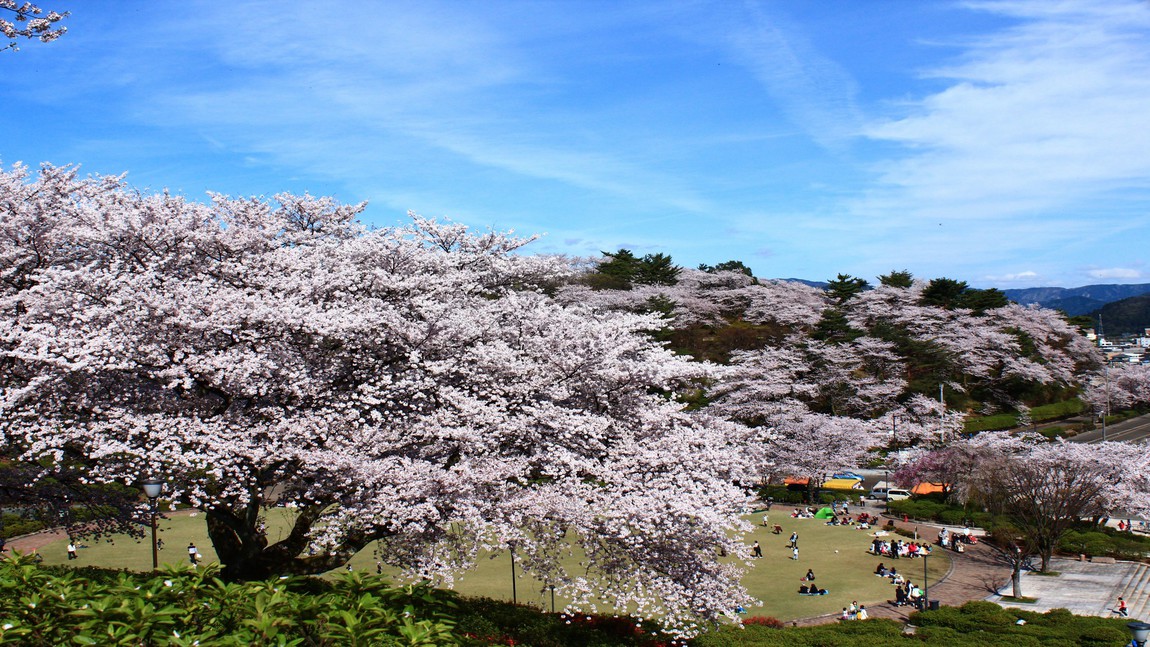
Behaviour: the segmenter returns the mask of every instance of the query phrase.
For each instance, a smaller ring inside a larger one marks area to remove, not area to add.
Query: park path
[[[31,553],[53,543],[67,538],[68,534],[62,528],[54,528],[10,539],[5,546],[5,551],[17,551],[23,553]],[[162,512],[162,517],[179,516],[200,512],[198,510],[189,508]]]
[[[23,553],[30,553],[36,551],[50,544],[67,538],[67,534],[62,530],[57,529],[42,531],[8,540],[5,547],[6,551],[17,551]]]

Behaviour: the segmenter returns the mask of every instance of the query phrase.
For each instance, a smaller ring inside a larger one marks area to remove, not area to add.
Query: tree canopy
[[[413,216],[410,226],[366,231],[355,220],[362,207],[309,196],[279,195],[273,200],[216,196],[206,205],[167,194],[143,195],[116,178],[79,179],[73,169],[45,166],[35,178],[21,167],[0,175],[0,427],[9,456],[55,466],[71,455],[86,456],[86,479],[132,486],[144,478],[164,474],[171,499],[203,508],[212,542],[230,580],[327,571],[374,541],[383,561],[444,582],[484,550],[514,550],[525,570],[580,603],[601,599],[678,626],[723,616],[745,597],[737,581],[741,562],[716,561],[718,552],[738,553],[744,460],[740,427],[701,412],[689,413],[675,397],[708,376],[708,366],[673,355],[642,333],[659,325],[654,317],[557,304],[539,288],[569,271],[561,259],[512,254],[529,241]],[[294,526],[283,539],[268,538],[260,516],[273,504],[296,511]],[[571,573],[562,557],[580,550],[584,566]]]
[[[0,52],[7,50],[18,50],[16,38],[35,39],[45,43],[58,39],[67,31],[66,27],[57,24],[68,16],[69,12],[59,13],[55,11],[46,12],[36,4],[19,0],[0,0],[0,12],[0,16],[6,15],[12,20],[0,17],[0,34],[11,40],[9,44],[0,48]]]
[[[662,253],[647,254],[640,258],[628,249],[621,249],[615,253],[602,252],[607,259],[597,265],[597,273],[616,279],[616,285],[608,283],[604,287],[628,289],[632,284],[643,285],[674,285],[681,268],[674,265],[671,257]]]

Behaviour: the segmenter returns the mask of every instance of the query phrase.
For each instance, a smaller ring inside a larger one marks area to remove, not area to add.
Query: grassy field
[[[884,560],[865,553],[873,537],[869,532],[846,527],[829,527],[820,519],[793,519],[782,509],[776,508],[770,515],[771,524],[779,524],[784,531],[778,536],[759,524],[745,542],[759,541],[765,557],[755,560],[743,581],[750,593],[764,604],[746,609],[749,616],[764,615],[786,620],[836,612],[854,600],[867,605],[893,598],[893,589],[886,579],[872,575],[879,561],[896,567],[914,582],[922,581],[923,560]],[[74,566],[90,565],[143,571],[151,568],[151,544],[148,535],[139,541],[122,535],[112,539],[80,545]],[[194,542],[207,563],[215,560],[201,514],[183,512],[160,521],[161,563],[187,563],[187,543]],[[511,600],[511,562],[506,552],[480,561],[475,568],[459,577],[454,588],[465,594]],[[546,586],[520,573],[516,583],[518,600],[550,611],[551,599]],[[801,596],[796,592],[808,567],[814,570],[817,584],[831,592],[826,596]],[[269,539],[274,543],[287,528],[287,512],[275,509],[268,514]],[[47,563],[67,564],[65,540],[48,545],[39,551]],[[928,560],[930,583],[935,583],[949,568],[949,555],[938,554]],[[353,569],[374,572],[376,560],[371,547],[356,555],[351,564]],[[799,533],[800,559],[791,561],[787,541],[792,530]],[[557,609],[567,602],[557,595]],[[761,523],[761,513],[753,521]]]

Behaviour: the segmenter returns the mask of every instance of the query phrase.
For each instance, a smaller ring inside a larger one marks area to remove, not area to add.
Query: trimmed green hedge
[[[918,627],[915,635],[903,635],[901,624],[885,619],[839,623],[813,627],[777,629],[751,626],[741,629],[727,627],[710,632],[692,641],[691,646],[706,647],[888,647],[892,645],[939,647],[974,645],[984,647],[1125,647],[1131,638],[1124,625],[1129,620],[1074,616],[1063,608],[1044,613],[1002,608],[991,602],[976,601],[957,607],[943,607],[936,611],[914,612],[909,621]],[[1020,618],[1025,624],[1016,624]]]
[[[768,485],[759,487],[758,494],[761,500],[765,501],[769,498],[773,498],[773,503],[793,505],[804,504],[808,490],[793,490],[781,485]],[[828,504],[837,501],[849,500],[853,503],[858,503],[865,494],[863,490],[850,491],[838,490],[821,490],[817,493],[815,505]]]
[[[969,524],[973,526],[986,528],[996,525],[995,515],[981,511],[943,503],[932,497],[916,497],[900,501],[892,501],[888,503],[888,513],[899,515],[905,515],[913,519],[934,521],[953,526],[961,526]]]
[[[15,514],[5,513],[3,516],[3,526],[0,530],[0,537],[7,539],[40,531],[46,527],[45,523],[39,520],[31,519],[27,519]]]
[[[1059,542],[1058,551],[1073,554],[1084,554],[1094,556],[1110,556],[1119,559],[1136,561],[1144,559],[1150,552],[1150,539],[1136,535],[1119,532],[1109,529],[1104,531],[1100,529],[1079,529],[1068,531]]]
[[[1073,399],[1037,406],[1030,409],[1030,420],[1035,423],[1043,423],[1072,417],[1080,414],[1086,409],[1086,405],[1081,399]],[[1012,429],[1019,425],[1019,414],[1015,412],[994,414],[989,416],[974,416],[967,418],[964,422],[964,432],[992,431]]]

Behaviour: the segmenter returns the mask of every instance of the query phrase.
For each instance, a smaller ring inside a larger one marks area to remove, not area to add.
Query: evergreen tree
[[[864,279],[845,274],[839,273],[836,279],[829,280],[826,290],[831,297],[835,299],[838,304],[842,305],[855,296],[870,287],[868,282]]]
[[[921,298],[921,304],[941,307],[948,309],[953,309],[957,307],[963,307],[963,296],[968,287],[966,282],[943,277],[931,280],[923,292]]]
[[[912,273],[906,270],[893,270],[889,273],[878,277],[881,285],[890,287],[909,288],[913,285],[913,277]]]
[[[638,262],[632,283],[648,285],[675,285],[678,281],[677,277],[682,268],[673,265],[672,258],[668,255],[660,253],[656,254],[647,254]]]
[[[705,264],[700,264],[698,269],[709,273],[716,273],[722,271],[727,271],[740,272],[748,276],[753,276],[752,270],[740,260],[730,260],[713,266]]]

